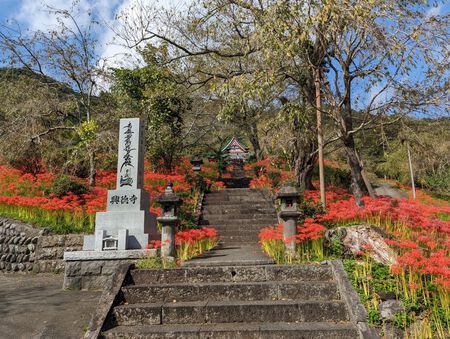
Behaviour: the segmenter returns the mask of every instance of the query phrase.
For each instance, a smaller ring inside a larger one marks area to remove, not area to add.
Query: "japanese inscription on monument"
[[[140,120],[141,119],[134,118],[130,119],[121,119],[119,133],[119,149],[117,169],[117,189],[136,188],[141,188],[143,180],[143,159],[144,154],[143,149],[143,126]]]

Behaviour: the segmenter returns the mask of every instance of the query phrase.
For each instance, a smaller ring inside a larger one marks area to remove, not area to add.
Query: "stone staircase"
[[[274,265],[187,267],[164,270],[131,270],[119,294],[118,302],[109,314],[109,328],[104,328],[102,334],[106,338],[353,338],[359,337],[356,327],[350,320],[346,304],[342,299],[330,265]]]
[[[208,193],[204,197],[203,205],[201,225],[211,227],[216,229],[221,237],[221,241],[227,245],[234,244],[239,244],[258,243],[258,235],[261,228],[276,224],[278,221],[274,205],[269,191],[261,189],[237,188],[229,188],[220,191]]]

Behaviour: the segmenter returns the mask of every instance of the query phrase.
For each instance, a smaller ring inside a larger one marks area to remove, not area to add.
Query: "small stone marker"
[[[116,189],[107,191],[107,212],[97,212],[94,239],[90,236],[85,237],[84,251],[95,249],[96,251],[111,250],[142,249],[149,243],[149,237],[155,240],[157,236],[156,221],[156,216],[149,212],[150,201],[148,192],[143,189],[144,177],[144,125],[139,118],[120,119],[120,129]]]

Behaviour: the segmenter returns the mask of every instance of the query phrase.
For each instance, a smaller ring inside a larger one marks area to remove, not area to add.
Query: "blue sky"
[[[102,23],[96,31],[98,42],[97,52],[102,59],[106,60],[115,65],[122,63],[123,57],[123,53],[130,53],[129,50],[113,42],[114,33],[107,25],[114,26],[114,17],[121,11],[133,5],[138,0],[78,0],[77,8],[80,10],[77,19],[78,23],[87,23],[89,19],[87,12],[91,11],[99,18]],[[6,22],[12,20],[18,23],[23,30],[28,28],[32,30],[46,30],[56,23],[55,18],[46,11],[46,5],[59,9],[70,9],[73,0],[0,0],[0,23],[4,24]],[[190,0],[139,0],[144,3],[159,6],[174,6],[190,2]]]

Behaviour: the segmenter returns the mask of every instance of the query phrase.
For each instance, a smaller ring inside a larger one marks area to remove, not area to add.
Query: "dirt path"
[[[45,274],[32,275],[4,274],[0,273],[0,338],[11,339],[37,339],[46,338],[50,339],[81,338],[90,320],[91,315],[96,306],[101,293],[89,291],[62,291],[63,275]]]

